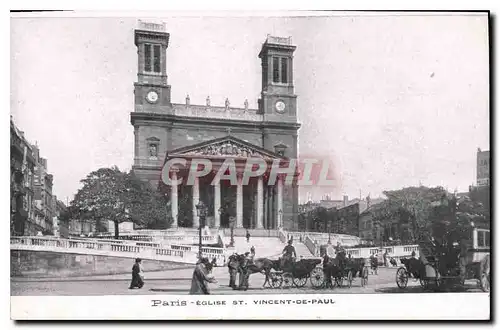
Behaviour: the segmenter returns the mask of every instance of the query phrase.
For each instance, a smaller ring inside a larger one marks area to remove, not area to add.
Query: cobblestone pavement
[[[192,269],[147,273],[145,286],[141,289],[128,290],[130,275],[119,275],[99,276],[58,280],[37,280],[11,279],[11,295],[15,296],[20,295],[64,295],[68,296],[79,295],[138,295],[173,294],[177,295],[188,294],[191,282]],[[355,278],[351,288],[344,287],[331,289],[313,289],[309,281],[304,288],[288,288],[276,289],[262,288],[264,276],[256,273],[250,277],[250,288],[246,291],[232,290],[228,285],[228,275],[225,268],[218,268],[214,270],[214,274],[218,280],[217,284],[210,284],[212,294],[287,294],[298,293],[303,294],[307,293],[322,294],[330,293],[334,294],[361,293],[419,293],[424,292],[417,281],[410,280],[407,289],[403,290],[399,289],[395,282],[396,268],[380,269],[378,275],[370,275],[367,287],[362,287],[359,278]],[[473,281],[467,283],[465,289],[459,291],[481,292],[477,284]]]

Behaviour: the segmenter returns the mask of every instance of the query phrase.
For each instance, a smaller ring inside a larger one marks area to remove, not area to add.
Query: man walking
[[[246,235],[247,243],[249,243],[250,237],[251,236],[248,229],[246,231]]]

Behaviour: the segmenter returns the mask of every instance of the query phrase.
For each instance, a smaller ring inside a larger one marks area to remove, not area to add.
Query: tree
[[[111,168],[102,168],[96,171],[91,172],[86,178],[81,181],[83,186],[77,193],[74,199],[71,203],[73,214],[81,219],[87,219],[93,222],[97,227],[102,225],[102,222],[109,220],[113,222],[115,227],[114,235],[117,240],[119,236],[119,224],[126,221],[131,221],[139,225],[147,227],[151,224],[158,223],[162,220],[166,223],[165,226],[169,226],[167,204],[164,197],[157,191],[152,188],[149,183],[140,181],[132,172],[130,173],[121,172],[116,166]]]
[[[442,201],[445,205],[447,200],[447,192],[441,187],[430,188],[422,186],[418,187],[409,187],[398,190],[388,191],[383,192],[387,196],[388,200],[387,204],[391,210],[399,210],[399,212],[407,215],[411,224],[412,233],[413,239],[428,231],[430,227],[429,219],[432,213],[434,206]]]
[[[71,203],[71,207],[73,207],[75,215],[81,219],[89,219],[95,223],[104,220],[111,220],[115,225],[115,238],[119,238],[119,223],[128,220],[126,205],[126,173],[121,172],[116,166],[111,168],[102,168],[96,171],[91,172],[85,179],[81,180],[83,187],[79,189],[74,199]]]
[[[401,215],[408,217],[412,228],[413,238],[420,238],[430,235],[443,241],[453,240],[464,235],[469,231],[472,221],[486,221],[489,210],[480,203],[474,201],[467,197],[457,199],[454,194],[449,193],[441,187],[430,188],[421,186],[422,187],[410,187],[399,190],[383,192],[388,198],[388,202],[392,207],[396,207]]]
[[[131,172],[127,177],[127,187],[126,202],[129,208],[129,215],[132,221],[143,227],[150,229],[166,229],[170,227],[173,221],[171,214],[171,208],[169,198],[158,189],[153,189],[149,182],[142,181]]]

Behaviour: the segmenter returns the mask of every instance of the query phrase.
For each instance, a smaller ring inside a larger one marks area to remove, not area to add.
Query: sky
[[[164,21],[171,40],[167,52],[168,83],[172,86],[172,103],[183,103],[188,93],[192,104],[204,104],[208,94],[212,105],[223,105],[227,96],[233,106],[242,106],[246,98],[250,107],[256,108],[261,88],[261,69],[258,54],[267,34],[291,38],[297,49],[294,55],[294,83],[298,101],[300,155],[322,154],[331,159],[338,182],[335,187],[300,189],[302,202],[310,191],[315,201],[328,193],[333,198],[367,196],[378,197],[386,190],[418,185],[443,186],[451,190],[466,191],[475,180],[476,148],[489,149],[489,63],[488,24],[486,15],[444,14],[437,15],[409,14],[362,15],[354,14],[347,16],[299,17],[225,16],[159,17],[152,21]],[[133,32],[140,17],[114,17],[54,18],[11,18],[11,114],[16,124],[32,143],[37,143],[54,179],[53,193],[62,201],[71,200],[80,187],[80,180],[93,170],[114,165],[124,170],[130,169],[133,162],[133,129],[129,116],[134,107],[133,84],[137,79],[137,53]]]

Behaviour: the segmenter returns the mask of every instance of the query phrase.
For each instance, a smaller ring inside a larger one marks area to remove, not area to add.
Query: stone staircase
[[[259,258],[265,257],[267,258],[276,259],[281,255],[284,248],[286,244],[282,243],[277,237],[251,237],[248,244],[245,237],[234,237],[235,243],[235,252],[242,254],[246,252],[250,252],[251,247],[254,246],[256,251],[256,257]],[[296,250],[297,257],[308,258],[312,258],[314,257],[309,250],[306,245],[298,241],[294,240],[293,244]],[[230,243],[230,238],[225,236],[224,240],[226,245]]]
[[[277,259],[283,250],[284,246],[277,237],[251,237],[248,244],[245,237],[234,237],[235,245],[234,245],[236,253],[242,254],[246,252],[250,252],[251,247],[254,246],[256,251],[256,257],[258,258],[267,257],[265,258]],[[230,237],[225,236],[224,239],[225,244],[230,244]]]

